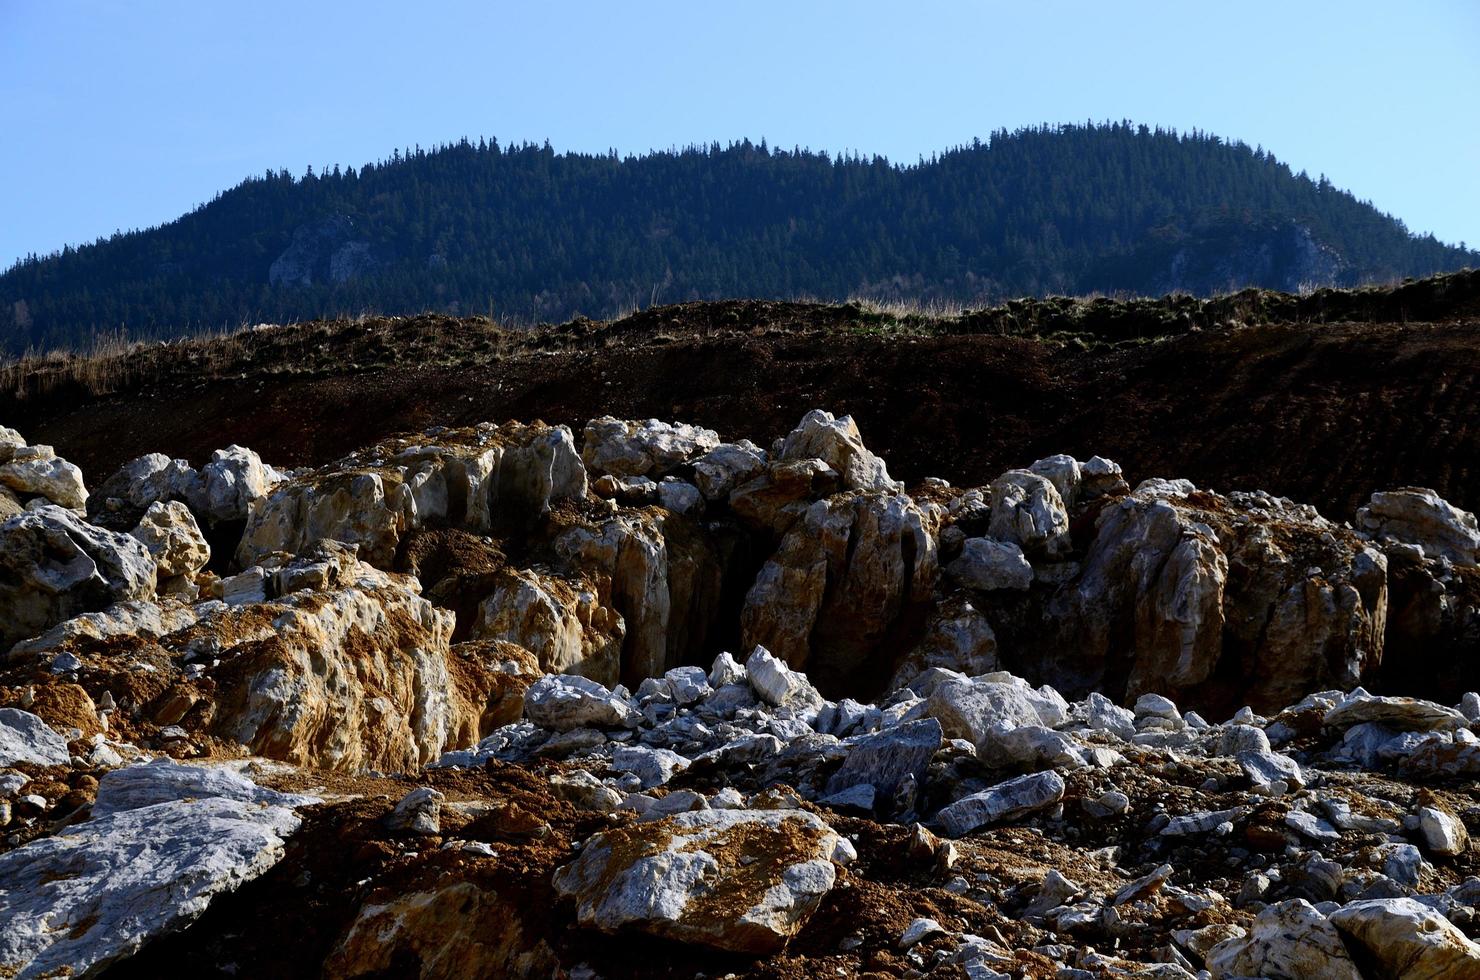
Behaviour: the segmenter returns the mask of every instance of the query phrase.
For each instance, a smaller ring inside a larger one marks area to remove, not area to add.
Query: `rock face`
[[[1023,470],[1012,470],[998,477],[990,487],[991,508],[990,535],[999,541],[1017,545],[1022,551],[1051,558],[1067,552],[1071,547],[1068,516],[1064,500],[1054,483],[1040,474]]]
[[[718,435],[711,430],[680,423],[666,423],[651,419],[641,422],[624,421],[608,416],[588,421],[582,435],[582,459],[588,471],[594,474],[609,474],[619,477],[661,475],[688,461],[717,448],[721,444]]]
[[[604,601],[598,590],[578,580],[574,582],[530,569],[507,572],[493,593],[482,603],[473,632],[474,638],[514,642],[535,654],[541,670],[550,673],[575,673],[612,686],[620,679],[626,625],[621,615]]]
[[[1480,526],[1474,514],[1455,508],[1431,489],[1406,488],[1394,491],[1374,493],[1366,505],[1357,511],[1356,522],[1358,527],[1379,537],[1418,546],[1427,558],[1446,558],[1457,564],[1474,566],[1480,556]]]
[[[116,602],[152,597],[156,582],[156,566],[142,543],[131,537],[88,525],[70,511],[53,505],[46,505],[0,523],[0,610],[0,647],[35,635],[72,616],[104,608]]]
[[[307,475],[284,482],[251,511],[236,559],[244,568],[273,552],[296,554],[313,541],[328,539],[359,546],[362,559],[388,569],[401,539],[410,529],[435,521],[482,532],[525,529],[557,501],[585,497],[586,477],[568,428],[511,423],[504,426],[442,431],[428,444],[406,439],[388,441]]]
[[[879,655],[890,637],[928,601],[937,575],[936,549],[931,520],[908,496],[890,493],[839,494],[813,504],[765,565],[747,595],[741,615],[742,641],[747,645],[761,645],[825,683],[893,670]]]
[[[0,877],[7,885],[0,893],[0,960],[9,975],[23,978],[90,973],[130,954],[155,937],[182,928],[203,911],[214,896],[233,890],[271,868],[282,857],[284,839],[300,825],[293,808],[306,800],[259,790],[249,802],[241,794],[176,796],[177,780],[166,780],[153,794],[135,789],[127,800],[113,799],[108,779],[98,792],[100,816],[0,856]]]
[[[778,951],[801,927],[836,881],[835,864],[845,864],[855,856],[851,846],[814,815],[799,811],[705,810],[672,816],[652,824],[604,832],[588,841],[575,861],[560,870],[555,878],[556,891],[576,898],[579,922],[609,932],[631,927],[663,937],[729,951],[760,954]]]
[[[1230,711],[1246,703],[1258,709],[1284,705],[1319,687],[1353,688],[1381,662],[1387,609],[1386,560],[1382,554],[1308,509],[1260,494],[1216,495],[1166,483],[1151,483],[1103,508],[1080,575],[1053,598],[1046,612],[1058,626],[1041,667],[1074,692],[1101,687],[1112,677],[1124,675],[1124,698],[1152,691]]]
[[[210,547],[190,511],[182,502],[171,501],[151,503],[138,525],[130,534],[143,543],[155,562],[161,582],[166,579],[192,576],[204,568],[210,560]]]

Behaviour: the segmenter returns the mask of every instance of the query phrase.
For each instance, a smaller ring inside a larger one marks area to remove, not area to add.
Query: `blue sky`
[[[0,0],[0,267],[20,256],[172,219],[251,173],[373,161],[396,147],[489,135],[506,140],[548,140],[558,149],[631,152],[747,136],[780,145],[880,153],[902,162],[995,130],[1033,123],[1117,119],[1204,130],[1264,147],[1447,241],[1480,243],[1480,8],[1476,0],[1241,0],[1237,3],[1058,0],[949,2],[848,0],[685,2],[289,2]]]

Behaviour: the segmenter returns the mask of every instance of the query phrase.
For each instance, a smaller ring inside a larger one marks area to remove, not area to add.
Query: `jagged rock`
[[[504,572],[492,594],[480,606],[472,634],[474,639],[504,640],[520,645],[536,655],[541,670],[550,673],[576,673],[609,686],[618,683],[621,673],[621,653],[626,631],[625,621],[604,599],[598,589],[579,579],[568,579],[542,573],[534,568]]]
[[[1262,791],[1273,791],[1281,782],[1289,791],[1297,791],[1305,787],[1307,780],[1299,764],[1288,756],[1271,751],[1243,751],[1236,754],[1236,760],[1244,773],[1255,787]]]
[[[1070,551],[1069,520],[1064,501],[1053,483],[1045,477],[1027,470],[1010,470],[993,481],[989,490],[991,501],[990,536],[998,541],[1015,544],[1028,554],[1052,558]]]
[[[555,977],[564,972],[555,953],[526,926],[526,911],[519,902],[470,881],[452,881],[432,888],[365,902],[323,965],[323,975],[334,980],[400,973],[424,978],[483,977]]]
[[[1021,548],[1012,542],[1002,542],[980,538],[969,538],[963,543],[961,555],[946,567],[946,571],[953,579],[966,588],[984,591],[1003,589],[1027,590],[1033,582],[1034,573]]]
[[[1431,702],[1405,697],[1367,695],[1355,693],[1325,713],[1324,724],[1331,729],[1347,729],[1359,724],[1372,723],[1387,725],[1397,731],[1421,731],[1458,728],[1467,725],[1467,720],[1461,712]]]
[[[1037,770],[1050,768],[1064,770],[1080,768],[1089,764],[1084,751],[1074,739],[1066,735],[1038,725],[1017,725],[1003,720],[988,725],[976,745],[978,758],[985,764],[999,769],[1018,768]]]
[[[898,944],[900,949],[908,949],[931,936],[945,933],[947,930],[934,919],[922,917],[911,921],[902,934]]]
[[[988,738],[990,726],[999,721],[1012,725],[1041,725],[1053,727],[1064,722],[1066,714],[1060,705],[1011,675],[998,674],[979,677],[945,676],[926,693],[925,714],[939,720],[947,738],[962,738],[980,746]]]
[[[658,420],[627,421],[605,416],[587,422],[582,435],[582,460],[588,470],[596,474],[611,474],[618,477],[660,475],[687,461],[716,449],[721,443],[715,431],[680,423],[665,423]]]
[[[155,562],[160,580],[180,576],[191,576],[203,569],[209,562],[211,553],[209,545],[187,506],[177,501],[151,503],[139,523],[130,534],[144,544]]]
[[[1217,495],[1163,481],[1147,481],[1138,490],[1103,507],[1079,575],[1044,606],[1050,628],[1034,638],[1033,666],[1072,694],[1100,688],[1124,675],[1124,687],[1105,690],[1116,699],[1155,690],[1183,703],[1222,712],[1246,703],[1261,711],[1290,704],[1312,689],[1354,687],[1381,662],[1387,611],[1386,561],[1382,554],[1309,509],[1263,494]]]
[[[792,462],[811,459],[820,459],[841,476],[844,490],[892,490],[895,486],[888,473],[884,461],[865,448],[858,427],[851,416],[834,417],[830,412],[814,410],[806,414],[795,429],[784,438],[777,459],[781,462]]]
[[[805,675],[791,669],[781,660],[761,646],[757,646],[747,659],[745,666],[746,676],[752,688],[766,703],[776,706],[791,704],[817,704],[822,700]]]
[[[36,635],[80,613],[101,610],[117,602],[152,597],[155,588],[156,568],[145,547],[135,538],[88,525],[69,510],[49,505],[6,520],[0,527],[0,608],[6,612],[0,619],[0,645],[7,646]]]
[[[1411,898],[1389,898],[1352,902],[1331,913],[1330,921],[1349,942],[1363,951],[1382,976],[1402,977],[1406,980],[1445,980],[1452,978],[1480,976],[1480,945],[1470,940],[1440,913]]]
[[[910,611],[928,602],[937,572],[934,540],[927,517],[907,495],[882,493],[841,494],[813,504],[763,568],[746,597],[740,618],[743,643],[765,646],[793,666],[804,669],[824,683],[855,677],[860,671],[892,669],[879,658],[891,633]]]
[[[150,453],[127,462],[100,486],[94,495],[94,501],[116,499],[142,511],[156,502],[175,500],[186,502],[193,500],[200,501],[204,494],[201,474],[182,459],[173,459],[161,453]]]
[[[1373,493],[1367,504],[1356,512],[1356,526],[1380,537],[1418,546],[1428,558],[1445,558],[1459,565],[1476,566],[1480,545],[1480,526],[1474,514],[1456,508],[1430,489],[1406,488],[1393,491]]]
[[[187,475],[181,474],[186,501],[193,511],[213,523],[245,520],[250,512],[282,478],[272,467],[265,465],[258,454],[247,448],[233,444],[225,449],[214,451],[209,462],[200,469],[198,481],[190,481]]]
[[[1062,801],[1065,791],[1065,782],[1056,772],[1046,771],[1013,778],[963,798],[938,811],[936,819],[946,836],[960,837],[989,824],[1015,819]]]
[[[930,718],[912,722],[876,733],[859,736],[844,743],[847,753],[844,763],[829,780],[826,787],[826,794],[834,795],[860,785],[871,785],[877,797],[888,800],[893,798],[905,779],[913,779],[918,785],[923,783],[930,761],[942,744],[942,727],[936,719]]]
[[[767,458],[763,450],[746,440],[742,440],[737,443],[719,445],[698,458],[693,463],[695,483],[705,499],[712,501],[725,501],[734,489],[760,476],[766,470]]]
[[[602,728],[636,727],[638,713],[621,697],[599,683],[583,677],[546,675],[533,683],[525,694],[525,714],[535,724],[560,731],[591,727]]]
[[[943,668],[973,677],[999,670],[997,639],[987,618],[962,596],[951,596],[937,604],[932,613],[919,644],[901,661],[886,689],[896,690],[907,685],[924,672],[932,668]]]
[[[284,839],[300,825],[293,808],[307,800],[262,790],[251,803],[236,796],[171,796],[175,781],[166,781],[156,793],[135,793],[128,806],[110,797],[110,784],[103,780],[93,818],[0,856],[0,959],[9,975],[22,978],[90,974],[132,953],[156,937],[182,928],[202,913],[215,896],[233,890],[270,869],[283,855]],[[164,767],[147,766],[139,768],[157,772]]]
[[[1348,953],[1335,926],[1303,899],[1294,899],[1268,906],[1256,916],[1247,936],[1229,939],[1213,947],[1207,957],[1208,967],[1214,978],[1265,977],[1271,980],[1304,980],[1317,977],[1332,980],[1364,980]]]
[[[716,656],[708,676],[709,684],[716,690],[731,685],[747,683],[747,674],[745,668],[735,660],[733,656],[727,651],[723,651]]]
[[[605,784],[587,771],[578,769],[568,774],[555,772],[550,775],[550,784],[556,795],[582,809],[603,813],[612,812],[620,806],[623,799],[622,794]]]
[[[689,705],[707,698],[713,690],[703,669],[698,667],[690,666],[671,669],[664,674],[664,680],[675,702],[681,706]]]
[[[1419,826],[1426,849],[1432,854],[1443,857],[1452,857],[1462,853],[1469,847],[1469,836],[1464,823],[1450,813],[1432,806],[1424,806],[1418,810]]]
[[[646,746],[619,746],[613,750],[611,767],[614,772],[634,774],[640,780],[640,788],[645,790],[666,784],[676,772],[681,771],[690,764],[685,758],[668,749],[653,749]]]
[[[814,501],[836,494],[841,485],[841,475],[821,459],[803,459],[786,462],[772,462],[763,473],[733,489],[729,501],[731,511],[747,528],[782,536],[804,516]]]
[[[385,825],[390,831],[427,835],[434,835],[440,832],[441,805],[445,795],[430,787],[422,786],[408,792],[385,818]]]
[[[73,464],[57,457],[50,446],[11,446],[9,460],[0,465],[0,483],[21,497],[41,497],[63,508],[80,512],[84,509],[88,496],[81,470]]]
[[[567,428],[513,423],[436,432],[427,445],[410,439],[390,440],[278,485],[252,508],[235,558],[244,568],[275,552],[297,554],[314,541],[326,539],[359,546],[361,558],[381,568],[390,568],[401,538],[414,527],[440,521],[472,531],[489,532],[526,528],[559,500],[584,498],[587,488],[586,474]]]
[[[0,708],[0,767],[12,766],[19,762],[41,765],[66,765],[70,759],[66,741],[37,715],[14,708]]]
[[[657,676],[692,659],[701,650],[719,610],[725,572],[718,552],[687,518],[657,509],[619,514],[599,525],[577,524],[560,533],[554,548],[569,567],[611,580],[610,603],[622,617],[627,631],[622,654],[622,680],[635,688],[644,678]]]
[[[851,846],[814,815],[803,811],[708,809],[674,815],[655,822],[601,832],[586,842],[575,860],[555,873],[554,885],[559,894],[575,897],[577,918],[582,925],[610,932],[631,928],[671,939],[728,951],[761,954],[778,951],[798,931],[836,881],[835,864],[845,864],[856,856]]]

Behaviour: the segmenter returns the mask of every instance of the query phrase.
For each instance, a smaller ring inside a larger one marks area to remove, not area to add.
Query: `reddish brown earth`
[[[484,321],[430,317],[277,327],[203,345],[144,348],[83,385],[37,370],[23,383],[52,390],[18,399],[14,385],[0,395],[0,419],[82,466],[93,484],[139,453],[165,451],[199,464],[213,449],[240,442],[280,466],[321,462],[390,434],[432,426],[536,418],[578,426],[597,415],[678,419],[753,438],[781,436],[814,406],[855,415],[867,441],[907,481],[934,474],[965,484],[985,484],[1001,470],[1055,452],[1115,458],[1132,479],[1176,475],[1217,490],[1258,488],[1317,504],[1329,516],[1346,519],[1372,489],[1429,485],[1462,508],[1480,508],[1480,425],[1473,407],[1480,390],[1480,273],[1463,273],[1386,292],[1338,293],[1313,313],[1309,301],[1260,293],[1237,308],[1179,300],[1081,306],[1100,313],[1075,320],[1041,315],[1027,327],[1002,326],[1007,309],[948,320],[882,316],[850,306],[741,302],[664,307],[607,325],[585,321],[523,333],[503,331]]]

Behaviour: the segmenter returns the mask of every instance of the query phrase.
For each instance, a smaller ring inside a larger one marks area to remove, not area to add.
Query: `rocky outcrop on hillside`
[[[1215,493],[1166,476],[1131,484],[1112,460],[1057,455],[1027,462],[981,487],[896,483],[851,419],[815,410],[769,448],[680,422],[595,418],[579,433],[537,422],[440,429],[386,441],[315,469],[284,472],[235,445],[200,466],[158,453],[130,462],[91,493],[51,452],[2,429],[11,461],[39,460],[62,484],[4,482],[16,504],[0,532],[0,969],[20,977],[248,969],[265,975],[584,976],[756,975],[1302,977],[1479,976],[1480,704],[1471,630],[1480,616],[1475,518],[1422,488],[1379,491],[1348,522],[1268,493]]]

